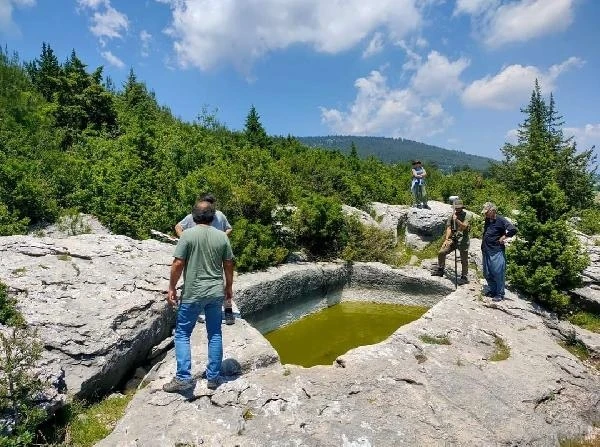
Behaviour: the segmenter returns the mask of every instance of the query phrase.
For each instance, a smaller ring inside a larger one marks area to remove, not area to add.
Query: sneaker
[[[458,284],[464,285],[462,284],[468,284],[469,282],[468,277],[464,275],[461,275],[458,280]]]
[[[492,301],[495,302],[499,302],[503,300],[504,298],[500,296],[496,296],[492,298]]]
[[[191,389],[194,385],[193,381],[184,381],[179,379],[175,377],[169,382],[163,385],[163,391],[169,393],[173,393],[182,392]]]
[[[422,209],[422,205],[420,204],[418,204],[417,207],[418,209]]]
[[[235,317],[232,308],[225,308],[225,322],[227,325],[231,325],[235,324]]]
[[[217,379],[207,380],[207,388],[211,390],[214,390],[218,388],[222,383],[222,382],[219,377],[215,378]]]
[[[438,276],[443,277],[444,275],[444,269],[436,269],[430,274],[433,276]]]

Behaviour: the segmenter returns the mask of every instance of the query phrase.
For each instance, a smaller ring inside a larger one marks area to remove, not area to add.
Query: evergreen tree
[[[249,143],[253,146],[263,148],[268,148],[270,145],[270,141],[268,136],[260,121],[260,117],[257,112],[254,106],[252,106],[247,116],[245,124],[245,129],[244,133]]]
[[[578,240],[565,223],[565,212],[584,202],[588,193],[583,186],[579,192],[584,198],[576,204],[569,201],[569,192],[563,177],[567,174],[584,179],[590,175],[586,164],[566,165],[580,156],[574,154],[574,145],[564,138],[560,128],[562,122],[556,111],[553,96],[548,105],[543,99],[539,85],[536,81],[529,104],[523,111],[527,116],[519,128],[518,141],[516,145],[507,144],[503,149],[505,156],[505,166],[509,167],[511,174],[509,181],[520,196],[520,212],[518,219],[519,237],[511,247],[508,274],[513,285],[536,300],[557,311],[565,310],[569,303],[569,297],[563,292],[577,286],[580,281],[580,273],[588,263],[587,257],[583,255]]]
[[[60,80],[62,73],[62,69],[50,45],[44,42],[42,45],[42,51],[39,59],[37,59],[25,65],[35,87],[48,102],[52,101],[54,94],[58,92],[60,87]]]

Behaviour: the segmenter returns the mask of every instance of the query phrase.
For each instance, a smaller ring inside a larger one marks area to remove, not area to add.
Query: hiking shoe
[[[215,390],[216,389],[222,384],[222,379],[221,381],[220,377],[215,378],[217,379],[207,380],[207,388],[211,390]]]
[[[433,276],[438,276],[443,277],[444,275],[444,269],[436,269],[430,274]]]
[[[468,284],[469,282],[468,277],[464,275],[461,275],[458,280],[458,284],[464,285],[462,284]]]
[[[225,308],[225,322],[227,325],[231,325],[235,324],[235,317],[232,308]]]
[[[500,296],[496,296],[492,298],[493,303],[494,302],[498,302],[503,301],[504,298]]]
[[[184,381],[179,379],[175,377],[169,382],[163,385],[163,391],[170,393],[174,393],[186,391],[194,387],[193,381]]]
[[[422,205],[420,204],[418,204],[417,207],[418,209],[422,209]]]

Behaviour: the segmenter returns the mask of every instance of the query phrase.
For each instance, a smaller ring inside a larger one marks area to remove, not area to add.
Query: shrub
[[[346,218],[346,230],[348,234],[348,241],[341,254],[343,259],[349,261],[361,261],[368,262],[375,261],[389,263],[392,261],[394,244],[393,236],[391,231],[384,231],[372,226],[364,225],[354,216],[350,216]]]
[[[593,208],[584,210],[578,213],[579,220],[576,226],[578,230],[588,235],[600,234],[600,209],[596,208]]]
[[[290,226],[296,237],[296,244],[305,248],[316,258],[326,259],[338,256],[348,241],[348,237],[345,217],[342,211],[341,203],[334,199],[313,194],[308,197],[300,200],[296,211],[291,217]]]
[[[275,236],[272,227],[248,221],[247,219],[241,218],[235,222],[235,226],[234,230],[231,234],[231,242],[233,251],[236,258],[236,264],[237,270],[241,272],[261,269],[281,263],[287,254],[288,250],[278,244]]]

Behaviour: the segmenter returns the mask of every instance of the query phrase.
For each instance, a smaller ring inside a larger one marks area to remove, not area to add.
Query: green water
[[[264,335],[279,353],[282,363],[301,365],[307,367],[318,365],[330,365],[337,357],[358,346],[374,344],[386,339],[399,327],[421,317],[429,309],[425,307],[361,302],[342,302]]]

